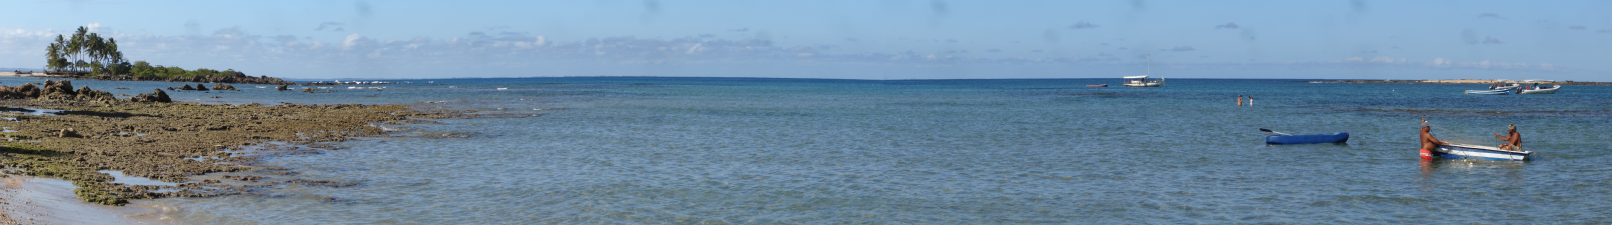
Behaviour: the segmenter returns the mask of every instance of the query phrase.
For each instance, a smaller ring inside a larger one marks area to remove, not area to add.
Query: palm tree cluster
[[[132,66],[124,58],[118,47],[114,38],[102,38],[98,33],[89,33],[86,27],[80,27],[69,37],[59,34],[54,43],[48,45],[47,56],[47,69],[53,69],[59,71],[65,70],[71,73],[114,74],[126,74]]]

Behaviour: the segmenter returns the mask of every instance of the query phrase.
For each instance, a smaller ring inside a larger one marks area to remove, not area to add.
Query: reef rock
[[[43,96],[58,94],[69,96],[69,97],[77,95],[74,91],[71,84],[70,80],[54,81],[50,80],[46,80],[42,88],[40,95]]]
[[[153,93],[147,94],[140,94],[134,97],[130,98],[130,101],[137,102],[152,102],[171,103],[172,101],[168,95],[160,89],[156,89]]]
[[[0,86],[0,99],[12,99],[35,98],[39,96],[39,88],[31,83],[29,83],[15,87],[8,87]]]
[[[222,91],[226,90],[231,91],[240,91],[231,85],[226,84],[222,83],[217,83],[211,88],[214,90],[218,90]]]
[[[195,88],[196,90],[201,91],[209,91],[209,89],[202,84],[197,84]]]
[[[88,86],[84,86],[76,91],[78,95],[75,97],[79,100],[90,100],[94,101],[103,100],[115,100],[116,98],[113,94],[105,91],[95,90],[90,89]]]
[[[280,91],[284,91],[289,90],[288,85],[282,85],[275,88],[277,89],[275,90]]]
[[[192,87],[188,84],[185,84],[178,89],[180,90],[196,90],[196,89]]]

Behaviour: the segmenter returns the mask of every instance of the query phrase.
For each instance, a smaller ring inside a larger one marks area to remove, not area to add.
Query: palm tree
[[[115,38],[108,38],[105,46],[105,50],[109,59],[109,63],[116,64],[122,63],[124,61],[116,43]]]
[[[86,39],[87,28],[81,26],[74,33],[69,41],[67,54],[71,57],[70,61],[72,62],[76,72],[83,68],[83,66],[88,64],[83,62],[84,51],[87,46]]]
[[[47,47],[47,63],[46,68],[51,69],[56,68],[57,64],[57,59],[61,58],[61,53],[59,45],[60,44],[52,43]]]

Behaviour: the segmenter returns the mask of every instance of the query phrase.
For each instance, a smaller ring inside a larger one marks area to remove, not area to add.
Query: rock
[[[77,95],[76,99],[81,100],[114,100],[117,98],[112,94],[106,91],[94,90],[90,89],[87,85],[77,90],[78,95]]]
[[[196,90],[201,91],[209,91],[209,89],[202,84],[197,84],[195,88]]]
[[[44,84],[41,91],[40,95],[42,96],[54,94],[63,94],[67,96],[74,96],[77,94],[72,89],[71,81],[67,80],[57,81],[47,80]]]
[[[167,87],[167,90],[175,90],[175,88],[171,87]]]
[[[178,89],[181,90],[197,90],[189,85],[189,84],[185,84]]]
[[[288,87],[288,85],[281,85],[276,88],[277,91],[284,91],[289,90]]]
[[[171,99],[166,93],[159,89],[155,89],[153,93],[147,94],[140,94],[134,97],[130,98],[130,101],[137,102],[151,102],[172,103]]]
[[[314,93],[313,89],[311,88],[305,88],[301,91],[303,92],[310,93]]]
[[[226,90],[233,91],[240,91],[231,85],[226,84],[222,83],[217,83],[211,88],[214,90],[218,90],[222,91]]]
[[[59,137],[64,137],[62,138],[69,137],[82,137],[72,128],[67,128],[59,131],[58,136]]]
[[[15,99],[34,98],[39,96],[39,88],[30,83],[21,86],[13,87],[8,87],[0,86],[0,99]]]

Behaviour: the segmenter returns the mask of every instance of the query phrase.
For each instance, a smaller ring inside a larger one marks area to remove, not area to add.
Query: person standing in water
[[[1243,102],[1244,96],[1240,94],[1237,100],[1237,106],[1241,107],[1242,105],[1243,107]]]
[[[1253,106],[1253,99],[1251,95],[1247,97],[1248,99],[1248,106]]]
[[[1424,160],[1431,160],[1432,156],[1431,152],[1439,146],[1448,144],[1437,139],[1430,134],[1430,124],[1423,118],[1421,119],[1420,136],[1421,149],[1419,149],[1421,158]]]
[[[1506,142],[1505,144],[1501,144],[1498,148],[1506,150],[1520,151],[1520,143],[1521,145],[1520,134],[1516,131],[1516,127],[1513,123],[1508,126],[1508,136],[1501,136],[1498,134],[1494,134],[1494,136]]]

